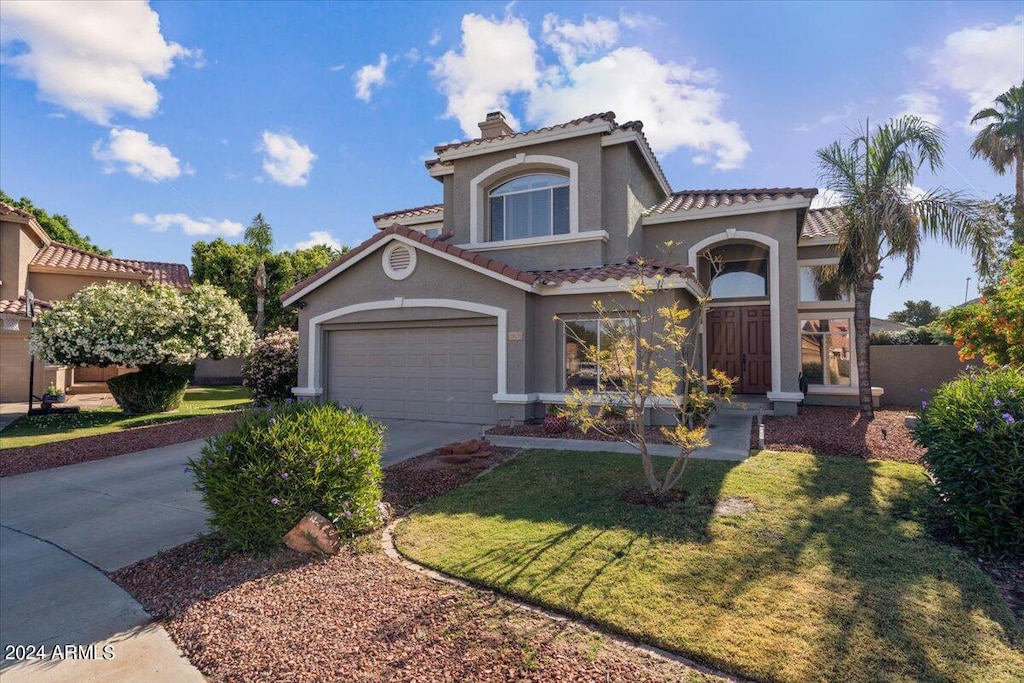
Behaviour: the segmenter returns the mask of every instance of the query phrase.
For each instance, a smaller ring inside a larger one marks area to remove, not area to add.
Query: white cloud
[[[441,42],[442,37],[441,33],[438,29],[434,29],[428,43],[429,46],[433,47],[437,45]]]
[[[4,46],[19,42],[28,48],[4,55],[4,63],[12,67],[17,77],[36,82],[42,99],[67,108],[98,124],[108,125],[112,116],[119,112],[140,118],[150,117],[157,111],[160,95],[153,81],[167,76],[177,61],[189,58],[201,61],[201,52],[187,49],[176,43],[167,41],[161,34],[159,16],[145,2],[86,2],[60,3],[5,0],[2,13]]]
[[[374,88],[378,89],[386,84],[386,72],[389,61],[388,54],[381,53],[377,65],[364,65],[353,74],[356,97],[365,102],[371,102]]]
[[[920,91],[903,94],[896,99],[903,106],[896,116],[911,115],[916,116],[934,125],[939,125],[942,120],[942,113],[939,98],[931,92]]]
[[[342,244],[336,238],[326,231],[312,231],[309,235],[309,239],[296,242],[294,249],[297,250],[310,248],[317,245],[326,245],[337,251],[342,251]]]
[[[114,173],[120,170],[126,172],[136,178],[150,182],[157,182],[176,179],[183,173],[190,174],[194,172],[186,165],[183,170],[178,158],[173,155],[168,147],[153,143],[146,133],[124,128],[112,128],[109,134],[109,140],[106,144],[101,140],[94,143],[92,147],[92,154],[95,159],[104,163],[104,173]]]
[[[240,223],[227,220],[219,220],[208,218],[194,219],[185,214],[161,214],[150,216],[144,213],[136,213],[131,218],[132,224],[147,227],[156,232],[164,232],[173,227],[179,227],[185,235],[214,235],[230,237],[236,237],[244,232],[244,226]]]
[[[631,13],[620,8],[619,15],[619,22],[622,27],[628,30],[639,30],[648,32],[662,25],[662,21],[656,17],[638,12]]]
[[[280,184],[291,187],[305,186],[308,182],[308,176],[317,157],[308,146],[303,145],[287,134],[264,131],[262,135],[262,144],[259,149],[264,152],[263,169],[271,179]]]
[[[942,46],[930,56],[933,82],[950,89],[965,98],[970,108],[966,114],[967,119],[982,108],[990,106],[995,97],[1020,84],[1024,70],[1024,14],[1010,23],[998,26],[990,25],[966,28],[947,35]]]
[[[534,88],[540,77],[536,44],[530,35],[527,22],[509,15],[501,20],[491,20],[475,14],[466,14],[462,20],[462,42],[460,50],[450,50],[437,60],[432,71],[448,101],[445,116],[457,119],[466,135],[476,138],[479,134],[477,125],[489,111],[504,110],[512,127],[519,125],[508,111],[510,94]]]
[[[339,72],[345,69],[347,65],[343,64],[339,64],[337,65],[333,65],[329,67],[329,71],[334,72]]]
[[[621,32],[617,23],[606,18],[587,19],[576,25],[549,14],[543,21],[542,39],[557,55],[557,63],[547,64],[542,60],[525,20],[509,15],[499,20],[468,13],[462,20],[462,45],[445,53],[435,64],[433,74],[448,102],[446,116],[456,118],[467,136],[478,136],[477,124],[490,110],[504,110],[514,128],[518,125],[508,111],[512,96],[523,95],[527,120],[541,126],[564,122],[594,112],[613,110],[621,121],[640,119],[645,123],[644,131],[656,152],[666,154],[686,146],[695,151],[694,163],[711,163],[723,170],[739,167],[751,150],[738,123],[722,115],[724,97],[714,86],[716,73],[669,61],[664,63],[642,47],[615,47]]]
[[[617,43],[619,36],[619,25],[614,21],[600,17],[594,20],[586,19],[580,24],[562,20],[555,14],[546,14],[542,24],[542,34],[544,42],[552,48],[563,65],[569,67],[575,66],[579,58],[593,56],[598,50],[609,48]]]

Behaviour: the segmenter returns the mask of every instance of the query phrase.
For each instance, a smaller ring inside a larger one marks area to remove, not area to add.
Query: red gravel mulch
[[[0,477],[10,476],[67,465],[97,460],[172,444],[209,437],[225,431],[233,425],[240,412],[234,411],[217,415],[188,418],[162,424],[135,428],[120,432],[86,437],[33,446],[0,450]]]
[[[832,455],[849,455],[870,459],[920,463],[925,450],[914,443],[904,423],[904,417],[911,413],[907,410],[876,409],[874,420],[863,420],[857,408],[814,406],[802,406],[795,417],[765,417],[766,436],[764,445],[768,450],[807,452]],[[751,448],[758,448],[757,424],[755,419],[751,434]]]
[[[574,427],[569,427],[566,431],[558,433],[549,433],[544,430],[543,424],[524,424],[513,427],[501,426],[489,428],[484,434],[491,435],[548,438],[553,439],[573,439],[595,441],[619,441],[622,437],[614,437],[606,435],[594,430],[585,433]],[[645,431],[649,443],[656,443],[663,444],[668,443],[658,427],[650,427]]]
[[[222,542],[208,538],[190,542],[112,573],[110,577],[136,598],[167,630],[192,663],[213,682],[308,681],[537,681],[679,681],[708,682],[720,680],[680,664],[628,647],[595,630],[569,621],[559,622],[521,608],[492,593],[440,583],[385,558],[376,539],[365,537],[331,558],[313,558],[285,549],[263,554],[248,552],[227,553]],[[462,485],[488,467],[512,457],[518,450],[483,448],[484,456],[454,457],[439,450],[385,469],[386,500],[402,509]]]

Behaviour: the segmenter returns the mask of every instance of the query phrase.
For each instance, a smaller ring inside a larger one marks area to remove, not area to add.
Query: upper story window
[[[489,211],[489,241],[499,241],[564,234],[570,233],[569,177],[546,173],[540,173],[517,177],[496,187],[488,193]]]
[[[757,260],[733,261],[721,263],[720,270],[711,283],[711,295],[714,299],[747,297],[756,298],[768,296],[767,278],[768,274],[768,260],[759,259]]]

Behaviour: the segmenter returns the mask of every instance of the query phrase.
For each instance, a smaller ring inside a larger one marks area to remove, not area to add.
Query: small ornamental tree
[[[1015,245],[1012,250],[1010,262],[1005,275],[993,289],[982,297],[980,302],[952,309],[944,315],[943,320],[953,337],[953,343],[957,347],[961,360],[968,360],[977,356],[987,365],[997,367],[1006,364],[1024,365],[1024,245]]]
[[[292,388],[296,386],[298,373],[298,332],[283,328],[279,328],[262,339],[257,340],[243,366],[244,385],[249,388],[254,402],[259,405],[290,398]]]
[[[168,367],[189,364],[200,358],[219,358],[247,354],[253,343],[252,329],[238,305],[218,288],[207,285],[197,285],[187,294],[163,283],[144,288],[125,283],[88,286],[68,300],[54,303],[52,310],[41,314],[34,327],[30,341],[30,351],[49,363],[68,366],[130,366],[139,368],[139,372],[120,376],[107,382],[121,409],[131,413],[157,412],[177,409],[188,379]]]
[[[593,305],[598,320],[598,342],[576,331],[570,320],[565,326],[567,338],[579,348],[581,371],[593,376],[594,389],[570,388],[566,393],[564,415],[583,431],[595,430],[608,437],[630,443],[639,453],[646,483],[656,498],[662,498],[683,478],[692,451],[709,445],[704,419],[715,403],[714,390],[725,401],[730,400],[734,380],[715,369],[708,378],[697,367],[699,349],[698,325],[710,301],[710,296],[698,296],[696,306],[688,307],[681,304],[673,288],[677,284],[666,271],[637,260],[635,278],[623,289],[624,305],[608,305],[596,300]],[[661,414],[669,424],[660,428],[661,434],[679,450],[666,472],[658,475],[650,450],[645,418],[648,411]]]

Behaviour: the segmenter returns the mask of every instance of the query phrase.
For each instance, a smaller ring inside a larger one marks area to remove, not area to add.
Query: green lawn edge
[[[740,464],[692,460],[685,486],[691,493],[689,523],[673,513],[628,505],[598,485],[641,483],[636,456],[533,450],[454,491],[424,504],[395,528],[395,548],[417,563],[517,598],[589,621],[609,630],[678,653],[713,668],[766,681],[845,680],[1022,681],[1024,635],[989,578],[967,554],[927,535],[930,489],[924,469],[917,465],[805,454],[763,452]],[[711,517],[708,501],[719,496],[745,498],[759,506],[753,514],[734,517]],[[682,614],[675,624],[664,615],[670,608]],[[665,579],[666,566],[676,573]]]
[[[20,417],[0,433],[0,451],[10,449],[35,446],[125,431],[137,428],[170,423],[194,418],[221,414],[246,408],[251,402],[248,388],[237,385],[189,388],[179,409],[173,412],[144,415],[125,415],[118,407],[109,407],[84,409],[76,414],[57,414]]]

